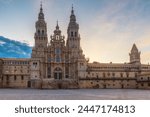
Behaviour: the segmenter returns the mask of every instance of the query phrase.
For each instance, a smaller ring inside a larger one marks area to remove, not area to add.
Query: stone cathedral
[[[28,88],[51,89],[63,89],[86,88],[125,88],[150,89],[150,64],[141,64],[140,59],[140,53],[136,45],[134,43],[129,55],[130,59],[128,63],[102,63],[96,62],[90,63],[88,59],[86,59],[80,44],[80,39],[81,41],[79,30],[79,25],[76,20],[76,15],[75,17],[74,9],[72,8],[69,22],[67,32],[67,38],[64,37],[57,22],[57,25],[49,39],[47,33],[47,24],[45,20],[42,4],[40,10],[38,17],[38,19],[35,25],[36,30],[34,36],[35,44],[32,50],[31,58],[27,59],[23,59],[3,58],[0,59],[0,88]]]

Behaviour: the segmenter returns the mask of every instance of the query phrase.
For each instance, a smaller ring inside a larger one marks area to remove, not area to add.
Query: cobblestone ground
[[[142,99],[149,100],[150,98],[150,90],[145,90],[127,89],[122,89],[124,90],[118,89],[84,89],[66,90],[48,90],[30,89],[0,89],[0,100],[104,100],[102,99],[110,100],[114,100],[116,99],[121,100],[126,99],[124,100],[133,99]]]

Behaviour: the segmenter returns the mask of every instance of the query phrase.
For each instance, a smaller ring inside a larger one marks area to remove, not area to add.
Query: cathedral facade
[[[90,88],[137,88],[142,89],[140,88],[149,89],[150,87],[150,65],[146,64],[141,64],[140,53],[135,44],[134,43],[129,55],[131,60],[127,63],[102,63],[96,62],[90,63],[88,59],[86,59],[80,44],[79,24],[77,23],[73,8],[72,8],[71,12],[70,19],[67,31],[67,38],[65,42],[65,37],[61,33],[60,28],[57,21],[56,28],[53,33],[50,37],[50,41],[48,40],[47,29],[47,24],[45,20],[42,5],[41,6],[40,11],[38,16],[38,20],[35,24],[36,30],[34,36],[35,44],[32,50],[31,59],[23,59],[1,58],[0,61],[0,88],[29,88],[52,89],[59,89]]]

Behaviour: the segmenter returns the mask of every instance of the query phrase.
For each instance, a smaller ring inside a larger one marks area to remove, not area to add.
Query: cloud
[[[139,13],[143,12],[143,9],[145,9],[145,6],[139,6],[140,2],[135,0],[134,2],[128,1],[128,0],[124,2],[120,1],[119,1],[112,3],[113,4],[108,3],[96,14],[94,14],[93,18],[88,25],[89,28],[86,27],[82,30],[86,30],[85,33],[86,33],[83,38],[82,42],[85,50],[85,55],[92,59],[90,60],[92,61],[97,60],[95,61],[106,62],[111,62],[109,61],[116,62],[128,62],[129,60],[129,53],[132,47],[133,43],[137,43],[139,48],[144,48],[149,45],[150,41],[149,37],[150,37],[149,33],[146,34],[144,31],[149,32],[149,28],[145,22],[144,17],[143,19]],[[146,63],[148,61],[148,57],[146,53],[141,56]],[[142,49],[145,53],[144,49]],[[144,40],[142,39],[145,38]]]

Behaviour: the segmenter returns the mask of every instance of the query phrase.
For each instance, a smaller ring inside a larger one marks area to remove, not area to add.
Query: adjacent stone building
[[[41,4],[40,12],[38,18],[38,20],[35,25],[36,29],[34,37],[35,44],[32,50],[32,54],[30,59],[18,59],[4,58],[6,59],[0,58],[0,88],[31,88],[50,89],[85,88],[139,88],[150,89],[150,65],[141,64],[140,53],[134,43],[129,55],[130,57],[130,63],[101,63],[97,62],[89,63],[89,59],[86,59],[80,44],[79,24],[76,22],[76,18],[73,7],[71,13],[70,20],[67,31],[67,39],[65,43],[65,38],[62,34],[59,26],[57,21],[56,28],[53,33],[50,37],[50,41],[48,40],[47,29],[47,24],[45,20],[42,6]]]

